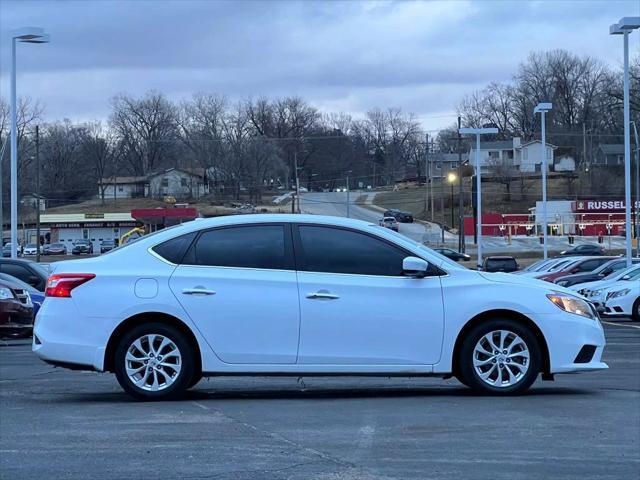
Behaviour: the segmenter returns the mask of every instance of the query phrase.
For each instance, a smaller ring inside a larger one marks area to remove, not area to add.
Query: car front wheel
[[[458,363],[459,376],[461,381],[473,389],[482,393],[511,395],[523,393],[531,386],[538,376],[541,366],[541,351],[536,338],[529,328],[516,322],[506,319],[494,319],[482,323],[473,328],[464,338],[459,352]]]
[[[640,321],[640,298],[637,298],[633,305],[632,318],[636,322]]]
[[[135,327],[122,337],[115,351],[114,368],[117,379],[123,389],[135,398],[141,400],[156,400],[176,398],[183,394],[190,385],[194,375],[194,367],[195,363],[193,349],[183,333],[172,326],[160,323],[146,323]]]

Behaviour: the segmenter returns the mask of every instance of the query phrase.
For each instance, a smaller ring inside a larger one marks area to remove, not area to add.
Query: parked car
[[[117,247],[115,240],[103,240],[100,245],[100,253],[105,253]]]
[[[67,255],[68,253],[67,247],[64,244],[60,243],[54,243],[50,245],[49,245],[48,249],[45,250],[45,255]]]
[[[411,213],[395,209],[390,209],[385,211],[383,215],[385,217],[394,217],[398,222],[403,223],[413,223],[414,219]]]
[[[0,336],[7,337],[21,337],[28,336],[32,333],[34,316],[33,309],[29,293],[9,281],[2,280],[0,283]]]
[[[34,256],[38,253],[37,252],[39,248],[41,255],[43,252],[43,248],[41,244],[38,248],[38,245],[34,243],[30,243],[26,244],[23,250],[23,255],[26,256]]]
[[[599,281],[587,283],[586,285],[575,285],[570,288],[587,299],[597,307],[601,307],[604,303],[608,289],[617,284],[623,284],[628,281],[633,281],[640,278],[640,265],[635,265],[618,272],[613,273],[607,277]]]
[[[88,254],[93,254],[93,243],[88,240],[76,240],[73,244],[72,253],[73,255]]]
[[[108,254],[74,262],[60,262],[48,281],[47,297],[37,317],[33,346],[35,354],[49,363],[74,368],[114,372],[122,388],[138,399],[176,398],[203,376],[226,374],[262,375],[415,375],[456,376],[467,386],[494,394],[512,394],[525,391],[542,372],[547,380],[552,374],[607,369],[601,358],[606,339],[594,307],[570,290],[517,276],[468,270],[418,243],[376,225],[351,219],[310,215],[279,215],[261,214],[211,218],[159,230]]]
[[[534,278],[539,275],[551,270],[552,268],[556,268],[558,265],[572,261],[572,259],[568,258],[553,258],[551,259],[543,260],[536,262],[528,267],[522,270],[513,273],[520,275]]]
[[[558,278],[569,275],[581,273],[590,273],[602,265],[615,258],[616,257],[605,257],[602,256],[598,257],[583,257],[573,262],[569,263],[561,269],[556,271],[551,271],[542,276],[536,278],[550,282],[554,282]]]
[[[4,273],[15,277],[32,286],[38,290],[44,292],[49,272],[41,265],[33,261],[25,259],[8,259],[4,258],[0,260],[0,273]]]
[[[33,307],[33,311],[34,319],[37,313],[43,302],[45,297],[44,292],[39,291],[32,286],[15,277],[4,273],[0,273],[0,282],[7,282],[13,284],[29,293]]]
[[[5,258],[10,258],[11,256],[11,243],[7,243],[3,246],[2,251],[2,257]],[[17,246],[17,253],[18,257],[23,255],[23,248],[19,243]]]
[[[457,262],[461,260],[464,261],[469,261],[471,257],[467,254],[455,251],[455,250],[447,248],[435,248],[433,250],[448,258]]]
[[[615,317],[630,317],[635,321],[640,321],[640,279],[636,279],[624,285],[618,283],[608,289],[601,313],[606,316]]]
[[[383,227],[388,228],[397,232],[398,232],[399,228],[399,224],[397,220],[393,217],[389,216],[390,217],[385,217],[380,220],[379,221],[379,225]]]
[[[570,249],[560,252],[560,255],[575,256],[573,255],[587,256],[591,256],[604,255],[605,249],[602,245],[586,244],[581,244],[583,245],[578,245]]]
[[[610,260],[591,272],[574,274],[559,277],[553,282],[564,287],[570,287],[577,284],[582,284],[601,280],[614,273],[626,269],[627,265],[625,258],[620,258],[618,259]],[[640,259],[634,259],[631,260],[633,264],[639,263]]]
[[[482,267],[482,271],[489,272],[502,272],[509,273],[517,271],[519,268],[518,264],[515,258],[510,256],[489,256],[484,259]]]

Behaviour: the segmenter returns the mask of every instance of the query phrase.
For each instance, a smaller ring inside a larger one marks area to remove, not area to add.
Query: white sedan
[[[640,321],[640,279],[630,281],[622,282],[617,282],[612,286],[607,289],[605,296],[603,311],[603,315],[614,317],[618,316],[625,317],[631,317],[636,321]]]
[[[123,389],[138,399],[175,398],[206,375],[377,375],[454,377],[476,390],[496,394],[514,394],[526,391],[541,373],[544,379],[553,379],[553,374],[608,369],[601,359],[606,340],[594,306],[574,293],[552,284],[506,274],[471,271],[393,231],[366,222],[334,217],[299,215],[241,215],[195,221],[159,231],[102,256],[58,263],[48,282],[46,298],[36,320],[32,350],[48,363],[72,368],[114,372]]]

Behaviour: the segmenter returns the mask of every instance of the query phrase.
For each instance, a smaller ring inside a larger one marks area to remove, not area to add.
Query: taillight
[[[77,273],[63,273],[59,274],[53,274],[48,278],[45,293],[45,297],[61,297],[66,298],[71,297],[71,291],[75,288],[87,282],[95,277],[95,274]]]

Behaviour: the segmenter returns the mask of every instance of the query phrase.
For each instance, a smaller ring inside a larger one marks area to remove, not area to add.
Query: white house
[[[98,198],[102,198],[103,195],[106,198],[128,198],[145,197],[145,188],[147,181],[147,177],[141,176],[125,176],[119,177],[114,177],[102,178],[98,184]]]
[[[523,144],[520,137],[515,137],[511,140],[507,140],[490,142],[481,142],[480,149],[480,166],[483,173],[489,174],[493,166],[500,165],[510,165],[516,170],[527,173],[540,172],[542,164],[541,141],[537,140],[530,141]],[[548,143],[546,144],[547,164],[549,170],[554,164],[554,151],[557,147]],[[468,155],[471,164],[475,166],[476,158],[475,144],[474,142]]]
[[[147,196],[155,198],[160,198],[166,196],[172,196],[178,199],[185,198],[199,198],[208,194],[209,190],[208,184],[206,180],[206,171],[202,168],[187,169],[183,168],[170,168],[164,171],[153,174],[148,176],[148,187]]]

